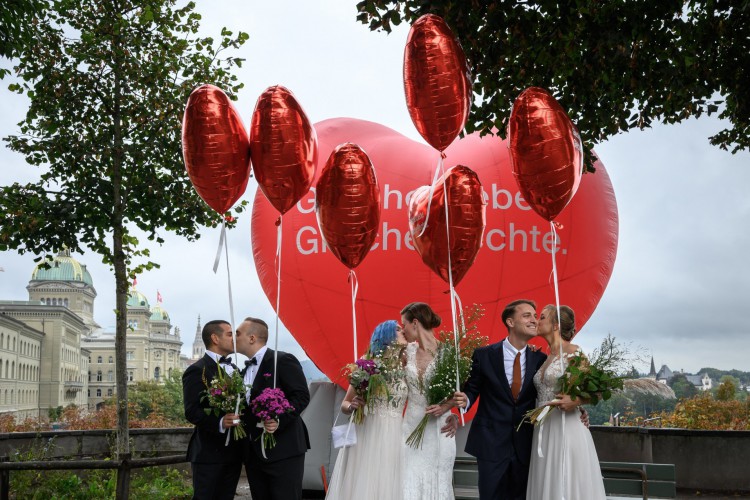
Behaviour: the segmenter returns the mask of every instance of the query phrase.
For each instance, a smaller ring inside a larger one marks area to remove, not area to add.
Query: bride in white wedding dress
[[[434,372],[434,355],[437,350],[438,342],[432,330],[440,325],[441,321],[428,305],[423,303],[411,303],[401,311],[401,318],[407,343],[405,372],[408,389],[408,402],[404,418],[402,442],[404,458],[403,478],[403,500],[454,500],[453,483],[453,468],[456,454],[455,431],[455,415],[445,413],[453,406],[452,402],[428,406],[423,389],[429,382]],[[405,443],[406,439],[417,426],[426,413],[430,415],[421,446],[415,449]]]
[[[606,499],[598,458],[590,432],[581,421],[579,412],[553,409],[543,422],[534,429],[526,500],[571,500],[575,499],[602,500]],[[557,322],[557,308],[549,304],[543,310],[537,325],[538,335],[544,337],[550,346],[550,355],[534,376],[533,381],[537,391],[537,408],[556,399],[557,382],[567,366],[567,360],[580,349],[569,342],[575,334],[574,310],[566,306],[561,306],[561,321]],[[563,354],[561,363],[560,356],[561,343]]]
[[[391,373],[388,379],[388,392],[387,396],[377,397],[368,407],[362,399],[355,396],[354,391],[350,386],[341,405],[341,412],[349,416],[358,406],[364,406],[366,416],[363,423],[356,426],[357,442],[353,447],[345,448],[339,450],[326,496],[326,500],[402,500],[402,441],[401,431],[403,410],[406,402],[407,389],[402,370]],[[396,321],[390,320],[377,326],[371,338],[369,352],[377,356],[390,346],[406,343]],[[397,366],[401,365],[397,357]]]

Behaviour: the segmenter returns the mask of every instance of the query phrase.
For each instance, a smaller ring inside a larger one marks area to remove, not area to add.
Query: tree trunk
[[[113,230],[113,262],[116,286],[116,315],[115,362],[117,405],[117,459],[126,459],[130,456],[129,439],[126,354],[127,350],[127,294],[129,285],[125,254],[123,250],[124,223],[124,206],[125,202],[122,188],[123,142],[121,124],[121,110],[120,103],[122,96],[121,49],[119,30],[113,36],[113,71],[114,75],[113,94],[113,145],[112,168],[113,202],[112,226]],[[129,470],[123,474],[122,470],[118,472],[117,498],[126,498],[129,484]],[[116,5],[114,15],[120,16]]]

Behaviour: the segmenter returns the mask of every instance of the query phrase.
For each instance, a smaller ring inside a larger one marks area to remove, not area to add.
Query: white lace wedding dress
[[[408,402],[404,419],[402,444],[404,452],[403,495],[404,500],[454,500],[453,483],[453,469],[456,453],[456,439],[447,437],[439,431],[448,416],[447,413],[439,418],[431,417],[426,427],[421,448],[414,449],[404,443],[406,439],[416,427],[424,415],[427,404],[425,396],[422,392],[416,361],[417,342],[407,345],[406,381],[408,386]],[[434,359],[427,367],[423,376],[424,384],[430,380],[434,371]]]
[[[407,396],[407,385],[402,377],[388,384],[388,397],[376,398],[372,411],[365,407],[366,416],[364,422],[356,427],[357,445],[339,450],[330,482],[326,499],[347,500],[402,500],[402,415]],[[338,424],[343,422],[339,417]]]
[[[595,500],[602,500],[606,499],[598,458],[590,432],[580,420],[580,412],[576,411],[565,412],[554,408],[540,426],[535,427],[533,435],[528,485],[526,500],[574,500],[578,499]],[[562,374],[567,364],[567,358],[571,356],[564,353],[562,367],[559,355],[550,356],[534,376],[533,381],[537,391],[537,408],[555,398],[557,380]]]

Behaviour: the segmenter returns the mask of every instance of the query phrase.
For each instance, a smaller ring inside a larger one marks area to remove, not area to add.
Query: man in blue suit
[[[537,393],[532,380],[534,375],[546,360],[546,355],[527,346],[528,342],[537,335],[537,318],[535,302],[528,300],[517,300],[507,305],[502,314],[502,320],[508,331],[508,336],[500,342],[474,350],[470,375],[461,392],[455,394],[458,405],[467,408],[479,399],[479,406],[467,439],[465,451],[477,458],[479,477],[479,489],[480,499],[525,499],[533,430],[533,425],[525,423],[516,431],[526,412],[535,407]]]

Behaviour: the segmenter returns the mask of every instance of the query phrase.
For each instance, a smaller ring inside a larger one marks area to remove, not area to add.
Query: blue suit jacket
[[[518,400],[514,401],[504,368],[502,342],[474,350],[472,366],[469,378],[463,388],[473,405],[478,404],[478,410],[472,422],[466,445],[465,451],[480,460],[488,460],[498,462],[508,462],[515,455],[522,464],[528,465],[530,457],[533,426],[526,423],[516,430],[526,412],[535,407],[537,393],[532,380],[534,375],[547,358],[545,354],[527,349],[525,359],[525,376]]]

